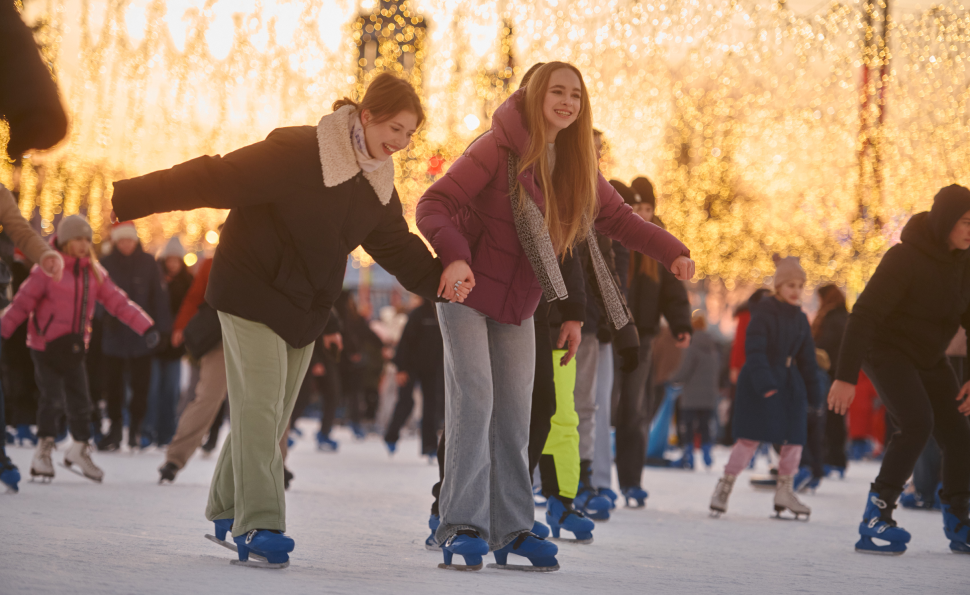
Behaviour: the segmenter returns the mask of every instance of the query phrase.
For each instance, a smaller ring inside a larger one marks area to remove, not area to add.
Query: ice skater
[[[481,556],[493,549],[498,567],[506,569],[509,553],[526,557],[537,570],[557,569],[556,546],[532,534],[534,508],[527,456],[535,358],[535,330],[532,319],[541,295],[555,301],[568,295],[556,261],[590,233],[591,226],[635,250],[651,254],[682,279],[692,278],[694,266],[686,247],[670,234],[636,217],[597,170],[589,99],[580,71],[567,63],[551,62],[539,68],[526,87],[517,91],[494,112],[491,131],[475,142],[423,196],[417,208],[417,225],[446,264],[442,290],[459,289],[471,277],[479,284],[464,304],[438,304],[438,313],[445,347],[446,419],[445,474],[441,489],[440,524],[435,535],[449,567],[454,554],[462,555],[469,569],[481,568]]]
[[[940,494],[945,532],[953,552],[970,553],[968,506],[970,502],[970,421],[970,382],[957,378],[944,353],[960,325],[970,329],[970,189],[953,184],[938,191],[930,211],[915,214],[902,230],[901,242],[888,250],[850,313],[838,362],[836,377],[828,396],[829,409],[841,415],[847,411],[855,395],[860,369],[870,378],[897,429],[887,444],[879,474],[871,485],[855,550],[866,553],[903,554],[911,535],[897,525],[891,514],[931,434],[942,449],[943,482]]]
[[[160,337],[151,318],[112,282],[106,271],[98,264],[92,249],[92,228],[81,215],[70,215],[60,221],[54,241],[66,266],[59,280],[52,279],[40,266],[34,268],[2,318],[2,335],[5,340],[28,318],[28,340],[39,393],[37,418],[39,442],[31,464],[30,477],[50,481],[55,474],[51,456],[55,446],[58,419],[66,412],[68,425],[73,441],[64,456],[64,466],[71,470],[75,464],[83,476],[100,483],[104,475],[91,459],[91,404],[84,359],[90,336],[90,323],[98,301],[109,313],[138,334],[151,350],[158,346]]]
[[[796,258],[776,259],[774,280],[775,296],[763,298],[751,306],[751,319],[746,331],[745,346],[746,360],[739,374],[734,412],[733,429],[737,440],[710,502],[711,515],[717,516],[727,511],[728,500],[738,474],[749,464],[761,441],[781,445],[774,505],[777,518],[786,510],[795,514],[795,518],[809,517],[811,509],[799,501],[793,492],[793,480],[807,436],[807,412],[809,403],[820,403],[822,396],[819,388],[815,347],[808,320],[799,305],[807,276]]]
[[[264,557],[272,568],[285,567],[296,544],[286,532],[283,458],[279,444],[286,434],[297,396],[310,363],[315,340],[324,333],[334,301],[340,296],[348,255],[360,245],[409,290],[432,300],[441,292],[446,300],[463,300],[475,284],[468,275],[456,290],[452,281],[439,293],[442,268],[418,236],[410,233],[394,183],[395,172],[392,154],[407,147],[425,115],[419,98],[410,83],[386,73],[375,77],[359,104],[346,98],[334,103],[334,113],[323,117],[318,125],[275,129],[265,140],[220,157],[203,156],[166,170],[115,183],[113,206],[119,220],[131,220],[155,213],[210,207],[230,209],[213,262],[205,299],[217,311],[222,329],[231,416],[230,434],[224,443],[212,481],[205,517],[216,524],[216,538],[239,553],[236,563],[247,564],[250,552]],[[233,543],[224,539],[231,530]]]

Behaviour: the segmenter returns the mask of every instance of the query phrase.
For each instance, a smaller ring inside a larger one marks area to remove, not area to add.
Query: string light
[[[833,3],[805,16],[769,0],[657,0],[411,1],[293,0],[287,2],[207,0],[26,0],[24,11],[56,76],[72,118],[71,136],[58,149],[26,158],[18,179],[23,213],[37,214],[46,233],[56,216],[85,210],[98,232],[107,220],[112,180],[161,169],[202,154],[224,153],[260,139],[277,126],[313,124],[344,94],[358,99],[375,74],[391,69],[419,87],[430,119],[399,157],[397,186],[410,222],[419,196],[490,122],[490,116],[531,63],[556,59],[572,62],[583,71],[591,96],[596,126],[605,132],[609,150],[602,165],[606,175],[627,181],[642,173],[652,178],[658,191],[660,217],[692,248],[700,277],[720,280],[729,291],[741,284],[761,284],[772,272],[771,253],[800,256],[811,285],[832,281],[858,291],[912,212],[928,208],[935,190],[949,183],[970,183],[970,12],[956,1],[887,21],[888,45],[881,43],[882,1]],[[151,243],[180,232],[188,249],[197,249],[226,214],[202,210],[161,215],[139,222],[139,234]],[[0,182],[14,184],[13,166],[2,163]],[[366,254],[356,252],[360,264],[369,264]]]

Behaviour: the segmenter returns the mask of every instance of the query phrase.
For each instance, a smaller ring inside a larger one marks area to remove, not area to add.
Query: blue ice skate
[[[949,502],[942,502],[942,511],[944,523],[944,530],[946,537],[950,539],[950,549],[957,553],[970,553],[970,517],[968,517],[968,501],[965,497],[961,499],[954,499]]]
[[[396,452],[397,447],[397,443],[393,442],[385,441],[385,445],[387,449],[390,456],[393,456]]]
[[[535,535],[544,539],[548,538],[550,534],[550,530],[548,526],[539,521],[534,521],[532,532]]]
[[[353,433],[356,439],[360,440],[364,440],[366,437],[366,432],[361,425],[355,422],[350,422],[349,426]]]
[[[693,449],[685,450],[681,458],[671,464],[672,467],[690,470],[694,469]]]
[[[581,485],[576,497],[573,501],[573,506],[578,510],[582,511],[586,516],[595,521],[605,521],[610,519],[610,510],[616,505],[606,496],[601,494],[599,490]]]
[[[713,461],[712,452],[713,444],[709,442],[701,445],[703,459],[705,467],[709,468],[713,466]]]
[[[481,570],[483,566],[483,556],[488,553],[489,549],[488,543],[480,537],[477,532],[469,530],[461,530],[449,538],[441,548],[443,555],[444,562],[437,568],[464,571],[474,571]],[[464,560],[465,565],[457,565],[452,563],[454,554],[462,556]]]
[[[238,560],[233,560],[231,564],[255,567],[279,569],[287,567],[289,563],[289,552],[293,551],[295,544],[294,540],[279,531],[254,529],[233,539],[238,549]],[[265,562],[249,560],[251,555],[265,558]]]
[[[592,532],[595,527],[595,523],[580,511],[568,506],[559,497],[554,497],[549,500],[546,515],[546,520],[550,527],[553,538],[561,541],[584,544],[593,543],[593,536]],[[561,533],[562,529],[574,533],[575,539],[562,538]]]
[[[900,555],[906,551],[906,544],[911,540],[911,535],[903,529],[898,527],[892,517],[892,511],[895,507],[895,496],[890,502],[888,498],[881,498],[879,493],[872,491],[868,494],[868,499],[862,522],[859,526],[860,540],[854,545],[857,552],[873,554],[894,555]],[[888,542],[885,546],[873,542],[873,538]]]
[[[334,440],[330,438],[329,434],[324,434],[318,431],[316,438],[318,451],[329,452],[336,452],[340,445]]]
[[[872,457],[873,449],[872,444],[866,439],[854,439],[850,445],[849,454],[849,460],[858,461],[864,460]]]
[[[522,533],[506,546],[494,552],[496,563],[487,565],[488,567],[506,570],[518,570],[544,572],[550,572],[560,569],[556,556],[559,548],[554,544],[543,539],[531,533]],[[520,555],[530,560],[531,566],[517,565],[508,564],[508,554]]]
[[[238,548],[232,539],[231,532],[234,519],[220,519],[214,521],[214,534],[206,534],[205,538],[238,554]],[[261,556],[251,553],[249,557],[262,561],[266,560]],[[228,534],[229,539],[226,538]]]
[[[611,510],[616,508],[616,501],[618,500],[618,496],[615,491],[610,488],[599,488],[598,491],[599,495],[606,497],[610,501],[611,505],[610,508]]]
[[[15,438],[20,447],[24,446],[24,441],[29,442],[29,446],[36,446],[38,442],[38,438],[31,430],[30,426],[27,424],[18,424]]]
[[[800,467],[793,480],[793,488],[795,492],[801,492],[807,488],[812,479],[811,467],[805,466]]]
[[[837,474],[839,477],[839,479],[845,479],[845,474],[846,468],[837,466],[829,465],[823,465],[824,477],[831,477]]]
[[[934,503],[927,500],[917,491],[902,494],[900,498],[900,504],[903,508],[921,510],[932,510],[935,508]]]
[[[425,541],[425,548],[429,551],[440,551],[440,546],[436,543],[435,534],[440,523],[440,516],[432,514],[429,518],[428,525],[431,532],[429,536]]]
[[[628,487],[621,490],[627,506],[629,508],[644,508],[646,504],[646,499],[649,497],[648,492],[639,487]]]
[[[5,428],[4,430],[5,436],[5,443],[8,445],[14,445],[16,441],[15,435]]]
[[[11,493],[17,493],[19,490],[19,482],[21,478],[18,468],[8,459],[0,465],[0,482],[5,486],[7,491]]]

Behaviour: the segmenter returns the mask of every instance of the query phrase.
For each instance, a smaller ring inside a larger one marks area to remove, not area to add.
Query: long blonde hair
[[[574,66],[564,62],[549,62],[537,69],[526,85],[525,104],[525,118],[530,136],[530,143],[519,164],[519,173],[535,167],[536,176],[545,198],[545,221],[557,254],[564,255],[577,243],[586,237],[588,230],[583,223],[592,224],[597,212],[598,204],[597,192],[598,170],[594,145],[591,106],[588,93],[581,72]],[[556,156],[555,173],[551,172],[547,157],[546,124],[543,112],[543,105],[552,73],[563,68],[572,70],[579,78],[581,89],[581,107],[576,121],[558,133],[555,143]],[[520,187],[519,201],[529,200]]]

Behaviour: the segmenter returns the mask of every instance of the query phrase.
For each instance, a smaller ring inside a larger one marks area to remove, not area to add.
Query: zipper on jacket
[[[51,325],[56,315],[52,314],[42,331],[39,327],[37,329],[41,336],[46,336],[46,333]],[[36,323],[36,316],[35,319],[35,326],[37,326]]]

